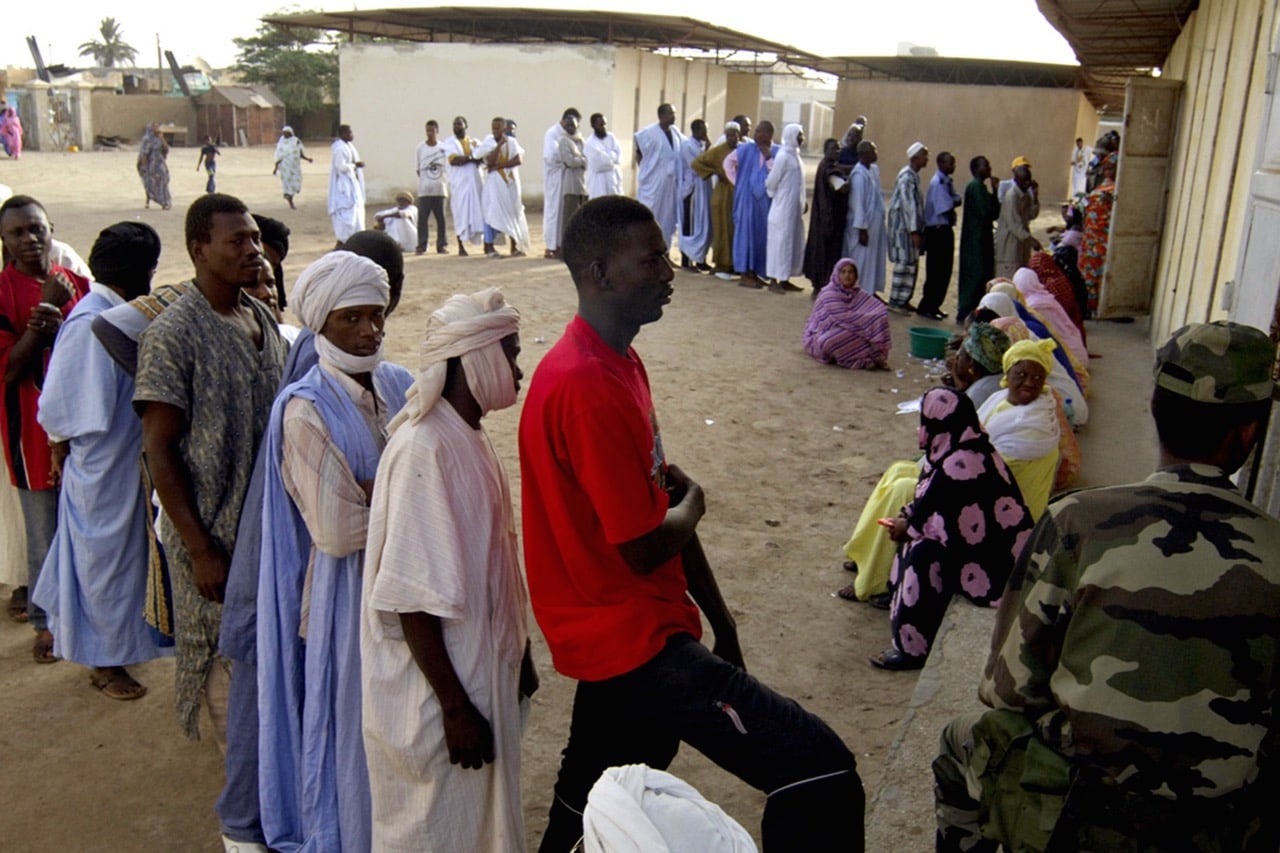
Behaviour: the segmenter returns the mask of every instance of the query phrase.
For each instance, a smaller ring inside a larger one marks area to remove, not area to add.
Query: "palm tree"
[[[88,41],[79,46],[79,56],[92,55],[98,65],[109,68],[115,67],[118,61],[132,65],[138,53],[136,49],[124,41],[118,24],[111,16],[101,20],[99,32],[103,40]]]

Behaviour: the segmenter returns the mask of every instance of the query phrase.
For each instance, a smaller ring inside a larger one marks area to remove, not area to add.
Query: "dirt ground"
[[[834,599],[833,590],[845,582],[840,549],[864,499],[888,462],[914,453],[915,421],[895,414],[896,403],[916,396],[932,383],[929,365],[907,357],[907,320],[894,317],[891,372],[860,372],[816,365],[799,346],[810,303],[808,296],[749,291],[711,277],[677,273],[674,298],[662,321],[644,329],[635,343],[647,362],[668,456],[706,489],[708,510],[699,532],[736,618],[749,671],[826,719],[855,751],[866,788],[872,789],[914,683],[913,676],[875,671],[865,661],[889,642],[887,613]],[[174,721],[172,661],[153,662],[134,669],[151,693],[136,703],[109,702],[89,687],[86,669],[66,662],[40,667],[30,661],[31,629],[6,621],[0,624],[0,799],[6,806],[1,847],[8,850],[220,850],[213,806],[222,782],[222,759],[212,742],[187,742]],[[60,237],[86,256],[98,230],[123,218],[148,222],[158,229],[165,246],[156,283],[183,280],[192,272],[182,245],[183,210],[203,190],[204,174],[193,170],[197,149],[174,149],[171,159],[174,210],[145,210],[132,152],[25,155],[21,161],[0,160],[0,182],[43,201]],[[453,256],[406,257],[405,299],[388,324],[388,355],[413,369],[425,316],[448,295],[498,284],[522,313],[523,368],[528,376],[575,311],[575,293],[563,265],[538,258],[493,260]],[[294,231],[285,275],[289,281],[334,243],[325,209],[328,159],[322,142],[310,145],[318,163],[304,166],[305,180],[297,212],[287,209],[271,171],[272,148],[229,149],[219,163],[218,188],[244,199],[253,210],[283,219]],[[523,748],[524,813],[531,846],[539,839],[569,718],[573,683],[553,672],[541,635],[534,631],[535,656],[543,678]],[[763,797],[686,748],[672,768],[756,834]],[[487,418],[486,425],[507,466],[518,503],[517,406]],[[1086,445],[1085,480],[1119,480],[1114,469],[1092,469]],[[530,211],[535,256],[541,254],[539,217]]]

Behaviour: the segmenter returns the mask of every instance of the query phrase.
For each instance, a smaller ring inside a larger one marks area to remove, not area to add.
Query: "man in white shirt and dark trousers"
[[[438,123],[433,119],[426,122],[426,140],[418,144],[416,151],[416,166],[419,183],[417,200],[417,244],[415,254],[420,255],[425,253],[429,235],[429,217],[435,217],[437,236],[437,254],[448,254],[444,207],[447,190],[447,177],[448,155],[438,139]]]
[[[943,151],[937,156],[937,170],[928,187],[924,209],[925,226],[923,239],[926,264],[926,273],[921,301],[916,314],[935,320],[944,320],[948,315],[941,311],[941,305],[946,296],[953,269],[955,246],[954,239],[955,211],[961,204],[962,199],[955,191],[951,177],[955,168],[955,158],[951,153]]]

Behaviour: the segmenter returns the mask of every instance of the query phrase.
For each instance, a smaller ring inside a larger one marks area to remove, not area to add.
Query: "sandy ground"
[[[877,779],[915,679],[911,676],[878,672],[864,662],[888,644],[888,614],[835,599],[832,591],[848,579],[839,569],[840,549],[864,499],[888,461],[913,454],[915,421],[895,415],[895,405],[932,385],[927,364],[907,357],[907,320],[894,317],[892,372],[856,372],[817,365],[800,349],[800,336],[811,304],[807,296],[748,291],[710,277],[677,273],[673,300],[663,320],[644,329],[635,343],[647,362],[668,455],[706,488],[708,509],[700,534],[738,623],[748,667],[754,674],[826,719],[855,751],[868,791]],[[111,702],[89,688],[86,669],[67,662],[38,667],[30,661],[31,629],[0,622],[0,801],[6,806],[1,847],[8,850],[219,850],[217,824],[212,808],[222,782],[222,760],[212,742],[186,742],[173,713],[172,662],[154,662],[135,668],[151,694],[136,703]],[[186,279],[192,270],[181,246],[184,207],[203,190],[204,174],[193,170],[197,149],[175,149],[171,157],[175,208],[146,211],[132,153],[28,154],[20,161],[0,160],[0,182],[43,201],[60,237],[86,255],[99,229],[123,218],[144,221],[158,228],[165,246],[156,283]],[[523,367],[528,376],[575,311],[575,295],[564,267],[556,261],[409,256],[404,301],[389,322],[389,356],[413,368],[426,315],[449,294],[499,284],[522,313]],[[334,243],[325,209],[327,159],[322,145],[311,144],[318,162],[307,167],[298,212],[288,210],[270,173],[272,148],[229,149],[219,163],[218,189],[241,196],[255,211],[282,218],[293,230],[287,280]],[[537,845],[567,728],[573,683],[553,672],[541,635],[534,631],[535,656],[543,677],[523,751],[526,824],[531,845]],[[686,748],[672,767],[756,834],[763,797]],[[518,502],[517,407],[488,417],[486,426],[503,456]],[[1120,480],[1114,468],[1094,470],[1086,454],[1085,481]],[[531,211],[535,255],[541,254],[539,218]],[[1105,366],[1133,373],[1116,359]]]

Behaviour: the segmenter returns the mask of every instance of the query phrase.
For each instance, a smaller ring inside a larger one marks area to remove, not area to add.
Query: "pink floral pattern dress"
[[[927,391],[921,402],[920,446],[925,455],[913,502],[905,509],[908,541],[901,543],[890,578],[893,647],[906,656],[921,660],[927,656],[950,599],[958,592],[979,606],[997,607],[1016,559],[1029,537],[1034,524],[1013,476],[983,430],[971,398],[952,389],[939,387]]]

